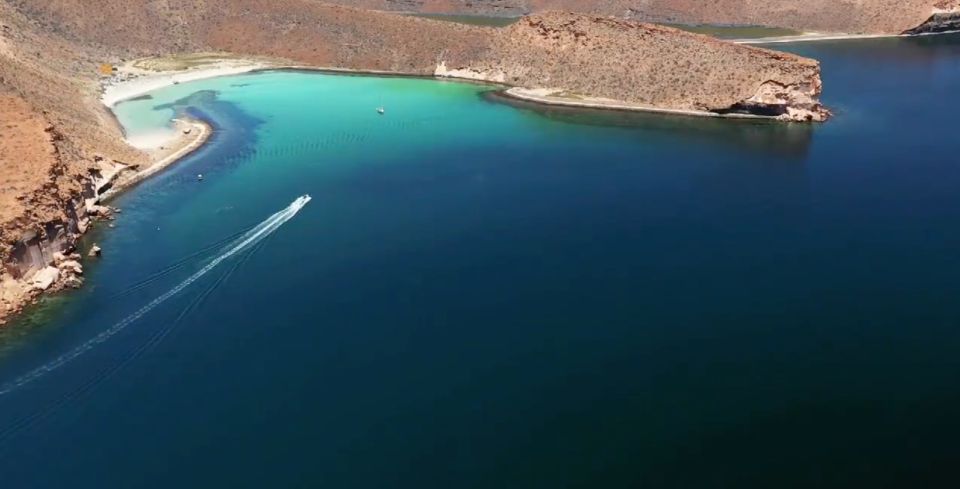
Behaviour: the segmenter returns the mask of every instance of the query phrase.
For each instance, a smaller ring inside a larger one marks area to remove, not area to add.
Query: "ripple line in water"
[[[173,288],[147,304],[106,330],[72,350],[4,385],[0,390],[0,396],[6,395],[52,371],[56,370],[112,337],[159,305],[176,295],[208,273],[229,258],[264,239],[297,214],[311,199],[308,194],[296,199],[286,208],[272,215],[241,237],[233,244],[227,247],[225,251],[195,273]]]

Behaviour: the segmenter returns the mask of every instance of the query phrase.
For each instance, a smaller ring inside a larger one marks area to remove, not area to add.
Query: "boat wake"
[[[44,365],[35,369],[0,387],[0,396],[8,394],[61,367],[106,341],[157,307],[176,295],[232,257],[259,244],[285,223],[294,217],[311,199],[308,194],[296,199],[286,208],[272,215],[240,236],[224,247],[222,252],[199,270],[165,293],[161,295],[101,333],[66,353]],[[212,287],[204,291],[197,300],[201,300],[212,291]],[[157,331],[157,337],[165,336],[165,331]],[[225,277],[221,277],[214,285],[221,283]],[[167,326],[172,327],[176,322]]]

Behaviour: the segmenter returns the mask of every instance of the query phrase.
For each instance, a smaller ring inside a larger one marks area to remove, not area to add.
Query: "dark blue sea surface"
[[[0,335],[0,405],[0,485],[4,488],[330,487],[335,488],[811,488],[958,487],[960,452],[960,146],[955,119],[960,111],[960,36],[776,45],[822,61],[826,103],[837,112],[833,121],[816,126],[577,111],[504,103],[482,87],[422,80],[272,72],[177,85],[117,109],[130,128],[145,128],[159,115],[184,110],[217,126],[211,144],[113,202],[124,209],[113,229],[101,228],[84,242],[104,247],[103,259],[89,262],[85,289],[42,306]],[[221,255],[230,242],[304,193],[314,200],[272,234],[225,261],[135,321],[122,322]]]

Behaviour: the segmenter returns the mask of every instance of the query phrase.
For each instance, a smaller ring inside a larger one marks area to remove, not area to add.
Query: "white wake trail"
[[[192,275],[173,288],[142,307],[108,329],[70,351],[6,384],[0,390],[0,396],[7,394],[66,364],[110,338],[161,304],[179,293],[218,266],[224,261],[264,239],[297,214],[311,199],[308,194],[298,198],[286,208],[272,215],[226,247],[222,253]]]

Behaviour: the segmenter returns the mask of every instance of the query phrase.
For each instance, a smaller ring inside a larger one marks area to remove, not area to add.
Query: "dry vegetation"
[[[233,58],[242,58],[230,53],[220,53],[187,53],[170,55],[168,56],[144,58],[136,60],[131,63],[133,67],[140,70],[156,72],[177,71],[182,71],[213,64]],[[245,59],[248,57],[241,57]]]
[[[764,82],[774,81],[783,86],[797,87],[815,99],[820,93],[819,64],[813,60],[779,52],[733,45],[705,36],[661,26],[607,18],[558,13],[546,13],[526,17],[504,30],[505,34],[498,39],[490,57],[471,66],[505,72],[508,84],[530,87],[556,87],[569,92],[668,109],[701,110],[723,109],[754,96]]]
[[[46,120],[21,98],[14,95],[0,93],[0,222],[7,222],[21,217],[25,212],[25,199],[33,192],[47,183],[49,173],[55,162],[55,152]]]

